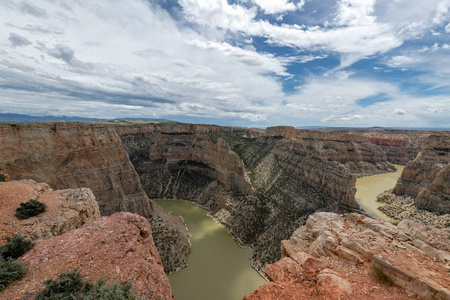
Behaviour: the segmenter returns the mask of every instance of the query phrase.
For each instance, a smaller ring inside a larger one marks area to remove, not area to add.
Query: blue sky
[[[251,126],[291,125],[433,127],[450,127],[450,0],[167,0],[82,0],[76,1],[54,0],[1,0],[0,8],[0,113],[108,118],[164,118],[185,122]]]

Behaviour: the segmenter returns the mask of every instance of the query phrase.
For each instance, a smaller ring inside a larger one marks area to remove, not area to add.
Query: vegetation
[[[6,288],[9,284],[15,281],[19,280],[24,277],[26,273],[26,269],[23,265],[23,264],[12,261],[6,261],[1,255],[0,258],[0,291],[1,291]]]
[[[77,268],[70,273],[62,273],[56,280],[50,279],[45,281],[46,288],[38,293],[35,299],[38,300],[54,300],[65,299],[69,300],[76,299],[92,300],[97,299],[113,299],[124,300],[129,299],[131,300],[138,299],[134,293],[133,294],[131,283],[127,282],[125,283],[121,282],[108,285],[103,280],[98,280],[95,285],[88,281],[84,281],[82,275]]]
[[[34,199],[29,200],[29,201],[21,203],[19,207],[16,210],[15,216],[19,219],[27,219],[31,217],[36,216],[46,211],[46,206],[45,204]]]
[[[6,237],[7,242],[8,243],[0,247],[0,256],[5,260],[12,259],[16,259],[24,254],[34,247],[34,243],[30,240],[29,240],[24,237],[19,235],[15,235],[14,237]]]
[[[1,174],[2,169],[0,169],[0,182],[5,182],[6,180],[6,175],[2,173]]]
[[[372,265],[372,274],[376,280],[377,279],[380,282],[390,286],[393,285],[393,282],[391,278],[386,274],[384,272],[381,268],[381,267],[374,265]]]

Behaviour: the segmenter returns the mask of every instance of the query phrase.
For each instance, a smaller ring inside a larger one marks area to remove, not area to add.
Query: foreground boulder
[[[84,224],[93,220],[100,218],[99,207],[91,190],[87,188],[60,190],[53,191],[46,183],[37,183],[32,180],[21,180],[21,181],[0,182],[0,214],[2,218],[0,225],[0,244],[5,243],[5,237],[12,236],[19,234],[27,237],[33,240],[41,239],[45,239],[62,234],[73,229],[80,227]],[[46,204],[47,208],[45,212],[28,219],[20,220],[15,217],[16,210],[20,205],[20,203],[29,201],[31,199],[35,199]]]
[[[173,299],[172,293],[168,278],[165,274],[160,257],[154,244],[149,223],[146,219],[135,214],[122,212],[91,222],[78,229],[67,232],[60,236],[38,242],[35,247],[18,260],[27,266],[29,272],[22,280],[11,285],[0,294],[1,299],[19,299],[30,297],[44,288],[43,279],[56,278],[59,274],[69,272],[78,267],[82,275],[94,282],[101,278],[108,283],[119,281],[131,281],[136,294],[151,299]]]
[[[290,240],[282,241],[282,259],[275,264],[266,266],[266,275],[272,281],[259,288],[244,299],[340,299],[450,299],[448,284],[450,280],[450,230],[440,227],[424,226],[409,220],[403,220],[396,226],[387,221],[373,219],[357,214],[337,215],[339,214],[322,212],[311,215],[305,225],[296,230]],[[381,279],[384,283],[376,281]]]

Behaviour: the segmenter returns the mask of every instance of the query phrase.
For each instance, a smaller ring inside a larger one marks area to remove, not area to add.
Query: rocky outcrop
[[[97,199],[102,215],[110,215],[119,211],[127,211],[139,214],[148,218],[152,225],[154,231],[159,234],[155,237],[158,247],[165,245],[163,257],[169,273],[175,271],[186,265],[185,254],[189,252],[189,237],[182,219],[178,217],[173,217],[149,199],[142,188],[139,178],[122,145],[120,137],[116,132],[117,126],[111,125],[59,122],[55,123],[21,124],[17,125],[0,124],[0,168],[9,174],[12,179],[32,179],[38,182],[45,182],[55,189],[61,189],[87,187],[91,189]]]
[[[310,287],[317,287],[309,290],[311,299],[328,298],[326,292],[320,289],[322,279],[318,276],[327,269],[328,279],[337,290],[337,294],[329,299],[337,299],[340,292],[343,298],[354,298],[377,299],[406,299],[415,295],[423,299],[450,299],[448,287],[450,266],[450,247],[448,241],[450,230],[439,227],[421,225],[409,220],[403,220],[396,226],[387,221],[373,219],[357,214],[343,215],[321,212],[311,215],[305,225],[296,230],[290,239],[282,242],[282,254],[284,258],[273,266],[267,266],[268,277],[277,283],[281,282],[285,288],[284,293],[293,292],[278,299],[294,299],[295,291],[302,289],[303,294]],[[269,299],[257,295],[263,293],[273,293],[278,287],[271,283],[259,289],[246,299]],[[394,287],[383,286],[383,289],[375,288],[375,277],[382,278],[386,282],[394,283]],[[315,270],[311,281],[308,259]]]
[[[94,220],[100,218],[99,207],[91,190],[87,188],[72,189],[53,191],[46,183],[37,183],[31,180],[21,180],[23,181],[0,182],[0,214],[2,218],[0,225],[0,243],[5,243],[5,237],[11,237],[17,234],[25,236],[33,240],[42,239],[47,239],[59,235],[76,228],[80,227],[84,224]],[[46,204],[47,208],[45,212],[37,216],[28,219],[20,220],[15,217],[15,212],[22,202],[25,202],[31,199],[35,199]]]
[[[409,196],[415,199],[414,204],[421,208],[440,213],[446,214],[450,213],[450,135],[432,135],[423,140],[420,153],[414,161],[408,163],[405,168],[393,191],[396,195],[404,195]]]
[[[153,243],[152,234],[149,222],[144,218],[135,214],[122,212],[91,222],[76,230],[69,231],[62,235],[38,242],[35,247],[18,260],[27,266],[28,270],[27,275],[21,280],[7,287],[0,295],[4,299],[29,299],[38,291],[43,289],[43,280],[57,277],[57,275],[78,268],[82,275],[94,282],[99,279],[103,279],[108,283],[119,281],[132,281],[133,290],[140,296],[150,299],[173,299],[172,293],[168,278],[165,274],[158,252]]]

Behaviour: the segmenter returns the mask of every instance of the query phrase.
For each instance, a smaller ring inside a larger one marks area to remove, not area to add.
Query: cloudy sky
[[[288,125],[450,127],[450,0],[115,0],[0,0],[0,113],[15,113],[32,115],[77,116],[99,118],[164,118],[185,122],[251,126]]]

